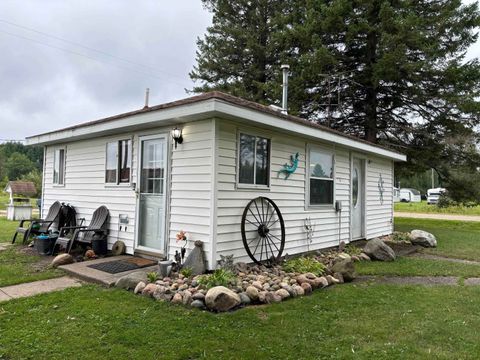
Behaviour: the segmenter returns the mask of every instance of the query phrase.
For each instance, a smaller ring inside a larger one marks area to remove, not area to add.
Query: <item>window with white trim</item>
[[[241,185],[246,185],[269,186],[270,170],[270,140],[263,137],[250,135],[242,133],[239,135],[238,158],[238,183]]]
[[[64,185],[65,175],[65,149],[63,148],[57,148],[59,149],[55,149],[54,153],[53,172],[53,184],[58,185]]]
[[[108,184],[116,184],[129,183],[131,174],[131,140],[120,140],[118,141],[106,143],[106,158],[105,181]]]
[[[333,205],[334,201],[334,157],[333,153],[317,148],[309,148],[309,166],[308,170],[309,182],[309,206],[328,205]]]

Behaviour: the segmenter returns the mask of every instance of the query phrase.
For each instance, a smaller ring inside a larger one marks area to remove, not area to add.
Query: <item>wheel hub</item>
[[[264,224],[263,224],[258,227],[258,232],[261,237],[266,237],[266,236],[269,232],[269,228]]]

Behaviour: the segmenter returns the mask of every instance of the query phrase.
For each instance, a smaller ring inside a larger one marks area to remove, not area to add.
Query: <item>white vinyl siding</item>
[[[188,236],[187,255],[194,246],[193,242],[200,239],[204,244],[203,248],[207,260],[211,258],[211,226],[210,219],[214,212],[211,208],[213,173],[213,165],[214,161],[213,152],[215,128],[214,120],[205,120],[186,124],[182,128],[183,143],[178,145],[173,151],[171,157],[170,229],[169,234],[169,258],[173,259],[176,250],[180,252],[180,247],[183,243],[177,243],[176,234],[182,230],[186,231]]]
[[[112,186],[105,183],[106,154],[105,150],[107,143],[127,138],[132,138],[132,163],[131,182],[139,186],[137,179],[138,153],[138,136],[167,133],[170,138],[171,127],[139,132],[77,141],[65,144],[66,152],[66,170],[65,187],[53,186],[53,171],[54,149],[59,146],[46,146],[45,160],[44,203],[42,209],[44,217],[53,202],[57,200],[74,205],[78,218],[85,217],[88,224],[95,209],[103,204],[110,210],[109,247],[117,240],[125,241],[128,253],[133,255],[134,247],[137,199],[133,186]],[[170,257],[179,247],[175,240],[176,233],[184,229],[189,235],[189,248],[193,248],[193,240],[203,240],[206,255],[210,256],[211,246],[210,227],[212,174],[214,131],[212,119],[185,124],[183,128],[184,142],[173,151],[173,141],[169,142],[171,154],[169,193],[170,204],[167,208],[167,225],[168,231],[166,240],[170,245]],[[118,231],[119,214],[127,215],[130,221],[125,230]]]
[[[131,187],[121,187],[109,188],[105,186],[105,153],[106,143],[118,139],[118,137],[105,137],[73,142],[66,144],[65,171],[65,185],[61,187],[52,185],[53,174],[54,146],[46,146],[44,191],[43,195],[44,201],[42,208],[44,217],[54,200],[71,204],[77,212],[77,218],[85,218],[87,226],[89,224],[93,213],[99,206],[104,205],[110,210],[109,241],[109,248],[117,239],[125,242],[128,253],[133,253],[133,245],[135,226],[135,218],[136,198],[135,193]],[[119,231],[118,219],[120,214],[128,215],[129,221],[125,230]]]
[[[217,241],[216,246],[217,250],[216,259],[223,255],[234,254],[236,261],[251,261],[245,251],[241,237],[240,226],[243,211],[248,202],[257,196],[264,196],[270,198],[278,205],[285,221],[286,233],[286,242],[284,254],[294,254],[336,245],[339,241],[339,217],[332,205],[328,208],[306,210],[305,186],[306,182],[305,169],[306,140],[276,132],[268,132],[270,140],[271,154],[270,179],[271,179],[270,189],[239,189],[235,188],[236,176],[237,143],[238,139],[236,135],[243,127],[227,120],[220,119],[217,134],[217,152],[218,156],[217,173]],[[343,202],[343,210],[341,214],[341,239],[347,241],[349,237],[349,210],[350,178],[349,151],[331,148],[335,155],[336,163],[336,180],[335,199]],[[299,152],[299,161],[297,170],[285,181],[284,174],[276,174],[285,163],[289,163],[291,156]],[[312,244],[308,244],[304,224],[306,217],[310,218],[315,227]],[[254,133],[259,129],[251,129],[250,133]]]

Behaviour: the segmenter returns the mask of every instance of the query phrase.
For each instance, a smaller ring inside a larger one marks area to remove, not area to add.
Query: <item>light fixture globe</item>
[[[175,149],[177,148],[177,144],[182,144],[183,140],[182,131],[183,130],[176,127],[172,130],[172,137],[175,143]]]

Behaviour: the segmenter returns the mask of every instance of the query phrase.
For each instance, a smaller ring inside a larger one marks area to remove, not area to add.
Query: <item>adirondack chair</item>
[[[52,254],[54,254],[57,247],[64,247],[66,252],[68,254],[76,243],[83,245],[92,245],[93,241],[105,239],[108,234],[109,212],[108,208],[104,206],[100,206],[93,214],[90,224],[87,226],[67,226],[60,229],[60,234],[56,241],[52,250]]]
[[[31,235],[37,235],[44,234],[48,233],[49,229],[53,223],[58,223],[62,207],[61,203],[59,201],[55,201],[51,206],[45,219],[31,219],[21,220],[19,226],[16,231],[12,239],[12,244],[15,243],[18,233],[23,234],[23,244],[25,244],[30,236]],[[23,225],[28,222],[30,223],[28,227]]]

